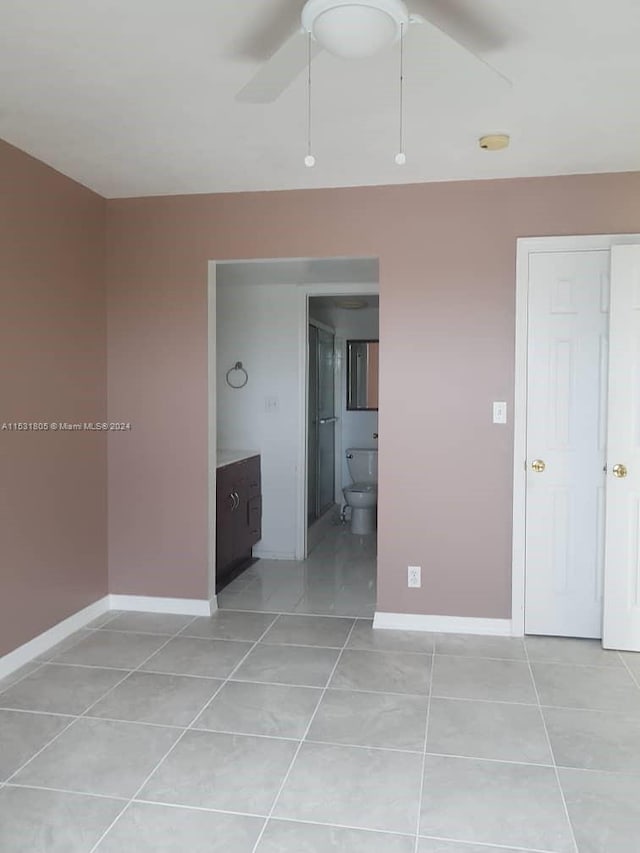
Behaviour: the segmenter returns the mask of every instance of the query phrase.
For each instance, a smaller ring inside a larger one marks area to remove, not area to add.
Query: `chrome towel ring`
[[[226,376],[226,382],[231,388],[238,389],[243,388],[248,383],[248,374],[246,370],[243,366],[242,362],[238,361],[234,366],[227,371]],[[239,377],[235,377],[235,382],[231,380],[231,375],[237,372],[243,375]]]

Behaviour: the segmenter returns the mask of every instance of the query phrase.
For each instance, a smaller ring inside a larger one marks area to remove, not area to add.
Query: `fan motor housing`
[[[362,58],[373,55],[402,36],[403,30],[410,22],[410,17],[405,3],[400,0],[308,0],[302,11],[302,28],[329,52],[341,58]]]

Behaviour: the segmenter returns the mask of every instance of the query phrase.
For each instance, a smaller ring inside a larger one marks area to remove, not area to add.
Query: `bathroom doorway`
[[[335,258],[212,262],[209,295],[210,339],[210,507],[218,509],[217,485],[219,465],[240,452],[260,461],[261,536],[251,549],[255,563],[224,590],[225,599],[237,595],[241,586],[247,585],[246,597],[233,603],[249,607],[264,574],[266,585],[275,592],[276,578],[283,578],[283,597],[299,596],[296,607],[320,607],[326,614],[339,611],[367,616],[375,606],[377,536],[367,536],[366,546],[349,533],[349,524],[343,523],[346,462],[342,442],[346,403],[346,339],[337,315],[368,313],[336,306],[340,300],[375,298],[377,315],[378,265],[377,258]],[[217,522],[212,511],[210,527],[210,586],[215,589]],[[309,373],[316,375],[318,413],[325,424],[310,423]],[[337,314],[328,323],[309,309],[315,299],[326,299],[325,308]],[[234,494],[243,496],[237,487],[228,502],[237,517],[242,508]],[[328,596],[326,603],[305,603],[311,592]],[[313,344],[315,367],[310,363],[309,326],[315,327]],[[316,569],[323,579],[317,590],[312,576]],[[331,536],[322,543],[317,531]],[[311,565],[311,551],[318,566]]]
[[[307,477],[307,554],[313,550],[337,517],[347,530],[355,530],[358,535],[371,535],[376,540],[378,419],[378,370],[379,298],[376,292],[309,294],[307,311],[308,331],[307,350],[308,354]],[[361,518],[369,517],[368,525],[351,525],[355,500],[348,501],[354,484],[354,458],[362,460],[364,451],[368,454],[370,477],[368,496],[364,497],[365,483],[358,482],[362,488],[357,503],[369,503],[369,510],[357,511]]]

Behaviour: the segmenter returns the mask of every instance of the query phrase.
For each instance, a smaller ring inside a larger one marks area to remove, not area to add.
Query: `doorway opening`
[[[377,450],[377,411],[347,412],[346,334],[351,334],[345,316],[375,317],[378,338],[378,261],[374,258],[337,258],[215,262],[210,265],[209,310],[210,522],[210,597],[219,593],[218,605],[244,609],[266,609],[348,615],[372,615],[375,608],[377,535],[355,536],[351,535],[343,489],[349,483],[343,444],[345,423],[357,415],[364,420],[370,450]],[[337,307],[342,302],[364,303],[362,310]],[[241,470],[251,460],[255,475]],[[240,546],[229,545],[229,530]],[[352,433],[347,432],[348,445],[353,447]],[[252,479],[246,488],[243,477]]]
[[[312,549],[338,511],[340,520],[356,535],[375,534],[377,518],[378,375],[379,297],[375,294],[351,296],[310,296],[308,300],[308,351],[307,482],[308,488],[307,511],[308,532],[307,549]],[[371,504],[368,509],[353,507],[364,502]],[[356,482],[362,490],[356,494],[354,490]],[[354,518],[354,508],[361,518]],[[366,478],[371,481],[367,490]]]

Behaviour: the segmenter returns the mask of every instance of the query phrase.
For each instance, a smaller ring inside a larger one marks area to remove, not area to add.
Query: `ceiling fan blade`
[[[460,9],[457,13],[449,0],[445,4],[439,0],[413,0],[411,19],[412,23],[429,25],[440,32],[450,41],[462,48],[481,63],[498,79],[505,85],[512,86],[512,81],[503,73],[481,55],[481,51],[495,47],[501,44],[504,40],[497,31],[493,33],[486,24],[478,20],[472,20],[466,10]]]
[[[307,66],[308,58],[308,38],[301,30],[290,38],[266,61],[249,82],[236,95],[236,101],[248,103],[269,103],[275,101]],[[311,46],[311,60],[323,49],[313,40]]]

